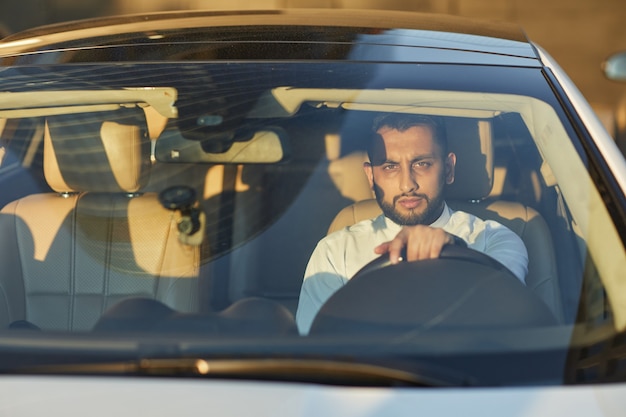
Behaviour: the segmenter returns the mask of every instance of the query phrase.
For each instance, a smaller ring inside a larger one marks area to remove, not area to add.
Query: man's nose
[[[401,192],[406,193],[412,192],[419,188],[418,184],[413,171],[409,169],[403,169],[401,177],[400,188]]]

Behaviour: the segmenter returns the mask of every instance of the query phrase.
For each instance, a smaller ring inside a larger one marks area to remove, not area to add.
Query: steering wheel
[[[512,276],[512,272],[497,260],[479,251],[470,248],[465,245],[453,244],[448,244],[443,246],[439,259],[450,259],[459,260],[490,267],[499,270],[508,271]],[[378,269],[392,265],[388,254],[384,254],[370,262],[360,269],[351,279],[352,281],[362,275]],[[406,262],[407,255],[405,247],[401,252],[402,262]],[[513,276],[514,280],[518,278]]]
[[[462,328],[507,328],[541,326],[557,324],[556,319],[543,301],[520,281],[510,270],[494,259],[480,252],[458,245],[445,245],[439,258],[390,265],[389,256],[385,254],[366,265],[322,306],[311,327],[310,334],[390,333],[409,332],[417,329]]]

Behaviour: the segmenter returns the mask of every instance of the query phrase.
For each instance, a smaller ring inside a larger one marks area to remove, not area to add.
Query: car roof
[[[192,32],[197,36],[202,33],[204,41],[219,42],[255,42],[344,43],[392,47],[424,48],[481,53],[537,60],[536,50],[518,26],[507,23],[476,20],[447,15],[378,10],[316,9],[287,9],[286,10],[204,11],[166,12],[93,19],[45,26],[9,36],[0,42],[0,53],[2,57],[79,48],[108,47],[129,47],[153,43],[165,37],[183,37]],[[438,55],[436,60],[447,60]]]

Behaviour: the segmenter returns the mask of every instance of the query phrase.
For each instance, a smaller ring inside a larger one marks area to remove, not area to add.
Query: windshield
[[[626,328],[625,253],[601,180],[541,69],[428,64],[263,62],[57,65],[5,68],[0,79],[1,274],[0,343],[4,351],[3,370],[73,372],[75,365],[144,359],[161,360],[192,359],[179,365],[192,373],[207,373],[212,360],[273,359],[275,364],[225,364],[218,374],[297,380],[363,383],[362,374],[427,385],[507,385],[586,382],[610,377],[610,344]],[[405,212],[419,212],[422,205],[435,208],[415,224],[440,225],[448,232],[440,258],[384,265],[390,254],[373,250],[401,229]],[[428,120],[448,141],[408,158],[389,143],[388,132],[401,136],[417,128],[390,124],[390,120]],[[178,362],[143,362],[135,370],[178,368]],[[378,138],[385,147],[381,162],[371,138]],[[333,362],[374,367],[348,371]],[[114,372],[115,368],[79,368],[89,372]],[[366,271],[359,271],[382,253],[383,259]]]

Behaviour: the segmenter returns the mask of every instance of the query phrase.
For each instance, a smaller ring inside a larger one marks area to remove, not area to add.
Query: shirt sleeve
[[[311,257],[306,269],[301,289],[296,315],[296,321],[300,334],[304,335],[308,334],[312,323],[316,315],[326,300],[347,282],[340,271],[346,269],[338,265],[335,259],[337,254],[332,252],[325,240],[321,240],[318,244]]]
[[[514,232],[499,223],[492,221],[486,221],[487,227],[486,246],[484,252],[504,265],[524,284],[528,270],[528,255],[527,250],[521,238]]]

